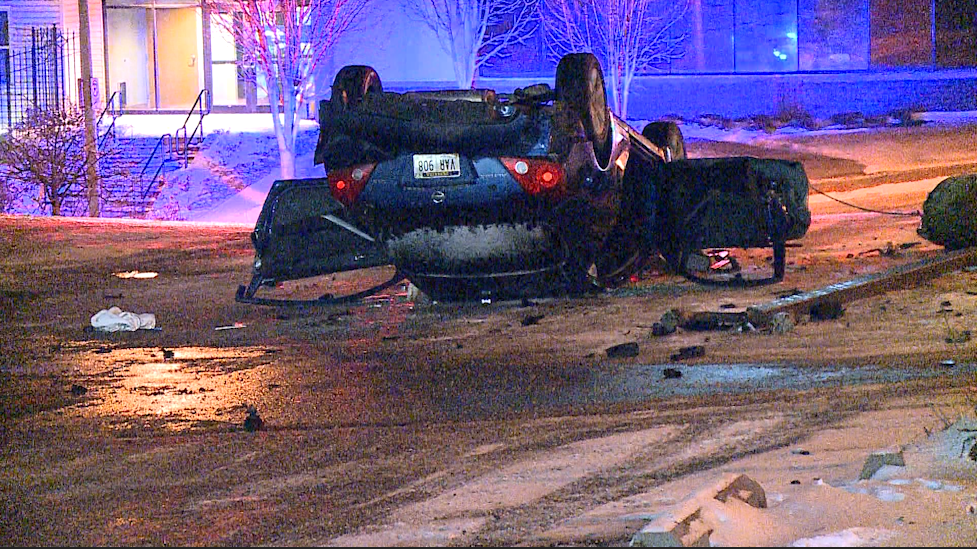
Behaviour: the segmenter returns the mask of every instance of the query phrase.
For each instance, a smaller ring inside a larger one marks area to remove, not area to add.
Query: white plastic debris
[[[156,325],[156,319],[154,314],[150,313],[136,313],[122,310],[116,306],[101,310],[91,317],[91,324],[95,329],[108,332],[127,331],[135,331],[139,329],[153,329]]]
[[[154,272],[142,272],[136,270],[132,271],[117,272],[113,274],[114,276],[125,279],[132,278],[143,279],[154,278],[158,276],[158,273]]]

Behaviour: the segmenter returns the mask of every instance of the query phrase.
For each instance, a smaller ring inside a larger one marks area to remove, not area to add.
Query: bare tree
[[[473,85],[475,76],[482,65],[494,59],[507,57],[510,46],[523,43],[531,36],[538,23],[536,0],[401,0],[409,13],[422,22],[435,33],[442,48],[452,60],[456,83],[459,89],[470,89]]]
[[[542,0],[541,16],[548,53],[555,59],[572,52],[589,52],[594,54],[601,63],[612,97],[612,108],[621,118],[626,118],[631,85],[636,74],[666,67],[673,60],[683,56],[688,33],[683,28],[690,5],[690,0]]]
[[[7,200],[5,208],[17,197],[34,202],[39,210],[48,211],[55,216],[66,214],[65,208],[74,205],[76,210],[85,211],[91,198],[88,190],[89,162],[95,162],[94,168],[104,180],[115,178],[130,179],[131,167],[125,161],[125,151],[110,140],[104,141],[91,157],[86,149],[85,112],[76,105],[61,109],[40,109],[29,111],[0,141],[0,185],[6,188]],[[103,198],[104,188],[94,199]]]
[[[208,0],[208,4],[216,15],[212,20],[234,37],[236,47],[241,54],[238,68],[257,82],[267,93],[280,155],[281,177],[287,179],[295,176],[295,147],[299,126],[301,107],[308,101],[313,90],[314,71],[335,46],[341,36],[351,29],[371,0]]]

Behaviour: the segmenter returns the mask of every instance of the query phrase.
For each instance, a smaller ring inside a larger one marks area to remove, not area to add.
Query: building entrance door
[[[198,55],[198,37],[199,35],[197,10],[193,8],[156,8],[156,58],[159,107],[166,109],[189,109],[193,104],[201,88],[200,84],[201,61]]]

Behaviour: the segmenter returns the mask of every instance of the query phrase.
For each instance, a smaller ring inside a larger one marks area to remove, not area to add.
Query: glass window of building
[[[691,0],[686,17],[687,21],[681,28],[687,31],[684,55],[672,61],[669,73],[728,73],[734,71],[734,17],[733,0]]]
[[[869,69],[869,33],[870,17],[869,0],[798,0],[798,68],[802,71],[862,70]]]
[[[245,79],[238,65],[241,58],[241,49],[236,43],[234,35],[241,26],[240,16],[224,13],[211,13],[211,34],[212,90],[212,100],[214,105],[242,105],[246,103],[246,92]]]
[[[935,2],[935,34],[936,64],[941,67],[977,67],[977,0],[941,0]]]
[[[776,73],[791,72],[798,70],[797,25],[797,2],[772,2],[761,0],[733,0],[734,47],[734,72],[772,72]]]
[[[934,53],[932,36],[933,20],[932,16],[933,0],[871,0],[871,65],[875,68],[898,67],[925,67],[933,65]]]

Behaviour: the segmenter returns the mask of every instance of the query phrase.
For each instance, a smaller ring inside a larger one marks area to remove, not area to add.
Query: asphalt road
[[[284,310],[235,303],[233,293],[249,277],[249,226],[0,217],[0,534],[5,545],[378,545],[622,545],[645,524],[656,506],[627,503],[683,481],[693,486],[718,471],[740,467],[749,456],[779,456],[857,424],[869,434],[822,443],[849,447],[854,456],[842,465],[825,466],[823,477],[857,469],[871,448],[913,441],[944,417],[969,408],[977,354],[973,341],[948,342],[948,336],[977,326],[977,273],[959,269],[906,289],[847,303],[843,316],[821,323],[803,317],[788,333],[680,330],[666,337],[653,335],[653,324],[668,310],[738,310],[793,290],[806,290],[942,252],[914,235],[914,220],[861,213],[815,213],[816,220],[798,248],[790,248],[786,281],[773,287],[730,290],[703,287],[666,274],[649,271],[621,291],[586,298],[504,303],[436,304],[410,301],[403,286],[357,304],[306,310]],[[890,543],[972,539],[973,527],[956,515],[917,520]],[[128,312],[155,314],[158,329],[100,334],[89,327],[92,314],[113,304]],[[771,493],[787,493],[794,475],[750,466]],[[761,544],[782,545],[816,532],[774,527]],[[340,277],[300,283],[285,290],[323,292],[332,284],[358,284],[363,280]],[[885,200],[919,201],[919,191],[892,184]],[[638,353],[611,358],[608,348],[634,342]],[[703,355],[676,360],[669,357],[687,346],[702,346]],[[263,419],[260,430],[246,429],[247,405]],[[876,251],[885,242],[914,243],[890,255]],[[894,417],[917,419],[899,428],[877,422]],[[615,505],[627,507],[597,520],[588,518]],[[849,161],[820,160],[828,173]]]

